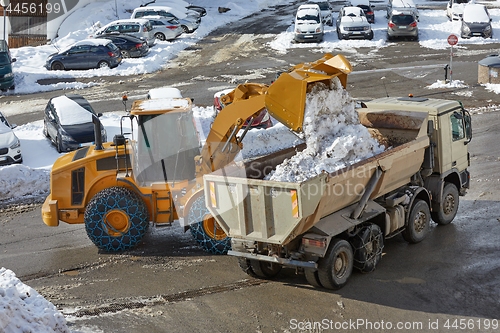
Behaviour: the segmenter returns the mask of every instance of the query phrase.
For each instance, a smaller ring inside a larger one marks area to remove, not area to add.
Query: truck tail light
[[[327,244],[327,243],[326,239],[316,239],[302,238],[302,244],[306,247],[311,247],[326,248]]]

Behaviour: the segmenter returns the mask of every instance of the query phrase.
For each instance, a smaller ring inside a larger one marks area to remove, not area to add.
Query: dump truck
[[[258,83],[247,83],[239,85],[231,92],[221,97],[224,107],[215,118],[206,139],[200,138],[193,118],[192,101],[188,98],[151,99],[134,101],[128,114],[122,118],[120,123],[121,133],[113,138],[112,142],[103,143],[98,129],[94,144],[66,154],[57,159],[52,167],[50,179],[50,192],[42,207],[42,219],[47,226],[58,226],[61,221],[71,224],[85,224],[87,235],[99,249],[109,252],[128,250],[139,244],[150,225],[167,226],[178,220],[185,229],[189,229],[200,246],[209,253],[224,254],[230,249],[230,240],[206,209],[203,188],[203,175],[210,173],[232,162],[241,150],[246,133],[264,108],[273,109],[274,117],[296,130],[303,111],[305,94],[312,83],[329,81],[336,76],[345,86],[352,67],[343,56],[327,54],[318,60],[293,66],[270,85]],[[124,122],[130,122],[130,132],[124,132]],[[94,117],[94,125],[99,128],[99,119]],[[242,130],[246,122],[250,125]]]
[[[410,96],[401,98],[387,97],[363,103],[356,109],[361,124],[368,129],[371,136],[387,147],[383,152],[330,173],[324,172],[300,182],[275,181],[264,179],[278,165],[296,153],[297,147],[244,163],[232,163],[204,177],[206,207],[215,218],[218,224],[231,239],[232,248],[227,254],[238,257],[239,266],[249,275],[260,278],[271,278],[277,275],[283,267],[291,267],[302,273],[312,286],[338,290],[346,284],[354,268],[364,272],[372,272],[381,258],[385,240],[400,234],[410,243],[419,243],[427,235],[431,220],[440,225],[449,224],[455,218],[459,205],[459,196],[464,196],[470,184],[468,144],[472,138],[471,119],[467,110],[457,101]],[[303,126],[300,121],[294,124],[295,131]]]

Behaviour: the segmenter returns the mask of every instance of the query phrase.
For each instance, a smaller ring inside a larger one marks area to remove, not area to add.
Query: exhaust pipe
[[[95,149],[96,150],[102,150],[104,149],[102,143],[101,123],[99,118],[102,114],[99,113],[97,116],[93,114],[93,120],[92,120],[94,127]]]

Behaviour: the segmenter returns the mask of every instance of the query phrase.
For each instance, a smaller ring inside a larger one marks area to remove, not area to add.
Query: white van
[[[392,14],[393,9],[394,10],[405,11],[411,11],[418,21],[419,17],[419,13],[417,8],[413,0],[388,0],[387,11],[387,16],[385,17],[389,18]]]
[[[294,40],[297,42],[322,42],[324,33],[324,28],[321,15],[321,11],[319,5],[315,4],[306,4],[304,5],[300,5],[297,11],[295,19],[295,25],[294,27],[295,31]]]

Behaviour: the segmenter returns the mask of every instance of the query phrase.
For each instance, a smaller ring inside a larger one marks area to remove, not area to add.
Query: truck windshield
[[[190,180],[195,178],[195,168],[194,157],[200,154],[200,145],[197,132],[193,120],[192,112],[170,112],[165,114],[140,116],[138,120],[138,133],[136,142],[132,145],[134,161],[133,165],[135,177],[140,186],[147,186],[155,182],[172,182],[184,180]]]

